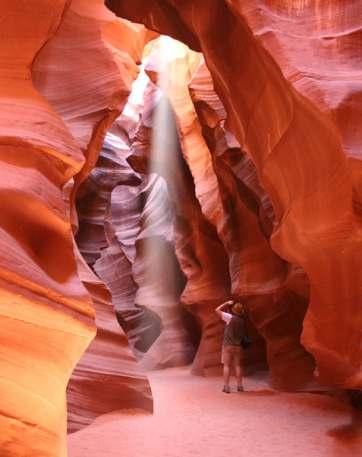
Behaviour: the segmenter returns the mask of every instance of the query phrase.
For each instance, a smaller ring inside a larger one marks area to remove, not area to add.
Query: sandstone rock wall
[[[145,94],[145,107],[131,149],[132,154],[128,161],[139,173],[146,174],[153,170],[165,179],[174,210],[174,248],[181,268],[186,278],[186,283],[181,296],[181,301],[195,316],[201,328],[201,340],[193,367],[194,371],[201,374],[208,367],[214,367],[220,364],[219,344],[222,333],[222,326],[213,310],[217,303],[229,296],[230,284],[227,262],[227,256],[214,227],[207,220],[202,212],[199,202],[195,194],[195,186],[191,172],[183,156],[174,111],[166,95],[151,82]],[[158,124],[161,117],[167,124],[158,129],[159,134],[152,140],[153,127]]]
[[[308,295],[308,281],[302,271],[283,261],[270,248],[269,240],[275,217],[268,197],[258,180],[255,167],[230,132],[225,129],[226,111],[214,91],[211,78],[199,54],[191,51],[184,45],[169,38],[164,37],[153,43],[146,60],[145,70],[150,79],[137,115],[140,119],[136,129],[124,114],[116,122],[117,135],[108,134],[99,162],[81,191],[83,197],[79,204],[81,222],[78,242],[89,261],[111,290],[121,324],[130,338],[134,350],[148,367],[182,363],[182,359],[174,358],[172,348],[184,353],[188,352],[186,340],[165,340],[165,335],[179,332],[183,324],[179,319],[170,321],[158,304],[169,301],[169,294],[177,273],[162,252],[163,243],[151,241],[155,234],[168,241],[169,251],[175,251],[187,280],[180,300],[195,315],[201,326],[201,340],[192,371],[199,375],[220,368],[220,352],[223,326],[214,312],[216,306],[231,295],[240,298],[249,305],[251,319],[262,334],[264,339],[251,327],[254,343],[252,349],[246,353],[245,368],[265,366],[265,339],[267,346],[271,383],[277,387],[287,389],[302,388],[311,379],[314,366],[313,360],[300,344],[300,336]],[[173,204],[176,218],[172,216],[169,197]],[[152,254],[147,247],[147,243],[156,248]],[[132,170],[127,160],[139,171]],[[149,308],[158,313],[149,314]],[[210,244],[210,234],[215,241]],[[154,280],[149,280],[150,270]]]
[[[111,28],[123,22],[115,19],[100,2],[30,0],[26,2],[2,2],[1,9],[2,14],[0,66],[0,145],[2,182],[1,259],[1,358],[1,386],[0,447],[2,456],[36,455],[41,456],[60,456],[66,454],[66,386],[76,364],[95,334],[94,307],[89,293],[80,280],[73,248],[72,224],[77,226],[73,203],[78,183],[83,180],[95,160],[105,129],[125,102],[130,84],[137,71],[133,58],[138,47],[143,47],[147,33],[132,42],[132,57],[126,58],[127,48],[121,52],[114,49]],[[127,351],[124,339],[118,351],[128,363],[120,370],[112,370],[112,387],[107,394],[110,401],[123,392],[133,390],[135,402],[146,399],[150,408],[148,384]],[[102,334],[79,367],[72,385],[72,395],[80,385],[79,374],[83,375],[82,382],[87,381],[88,394],[94,396],[101,374],[108,375],[114,359],[102,345]],[[94,401],[80,422],[90,419],[99,411],[105,412],[114,407],[111,401],[99,407]],[[92,76],[90,62],[92,51],[97,62],[99,73]],[[131,26],[127,38],[142,35],[142,27]],[[88,288],[95,297],[97,293],[88,282]],[[75,395],[71,400],[71,406],[76,404]],[[90,365],[101,362],[100,367]]]
[[[228,114],[227,124],[244,150],[251,156],[257,168],[259,179],[269,196],[274,208],[276,224],[271,239],[272,248],[284,259],[303,268],[308,276],[311,286],[309,306],[303,325],[302,342],[315,358],[318,368],[316,373],[320,381],[346,387],[361,387],[361,312],[361,270],[356,269],[361,250],[360,219],[352,202],[360,195],[351,176],[351,168],[340,140],[339,131],[328,115],[321,111],[310,98],[305,97],[286,80],[273,57],[254,36],[237,1],[183,2],[175,1],[138,1],[130,3],[119,0],[108,0],[107,4],[118,14],[136,21],[141,21],[151,28],[173,36],[202,51],[213,78],[215,89],[222,101]],[[285,6],[291,23],[298,23],[300,15],[295,13],[305,7],[299,1]],[[317,29],[321,15],[310,9],[310,23]],[[320,5],[320,10],[331,8],[338,2],[327,2]],[[353,9],[345,9],[347,15],[359,7],[356,1]],[[359,171],[353,171],[353,177],[359,181]],[[351,58],[345,49],[346,60]],[[352,48],[358,48],[358,39]]]
[[[146,377],[137,369],[134,357],[129,347],[127,338],[122,331],[115,317],[115,312],[110,293],[105,286],[86,265],[79,254],[78,267],[79,276],[91,297],[96,311],[96,317],[97,335],[77,365],[67,386],[68,404],[68,432],[74,432],[90,424],[96,417],[113,411],[125,409],[152,412],[153,408],[153,401],[151,391]]]
[[[94,269],[107,285],[112,294],[112,298],[120,324],[127,333],[134,352],[143,367],[158,368],[185,364],[191,361],[195,350],[188,329],[187,314],[179,304],[180,290],[183,280],[175,255],[173,245],[174,241],[173,214],[164,178],[156,173],[141,174],[132,169],[127,159],[131,154],[131,149],[139,117],[138,108],[133,106],[131,99],[123,114],[119,118],[106,138],[101,156],[88,181],[84,184],[78,207],[81,221],[78,242],[82,251],[93,253],[87,259]],[[92,235],[97,231],[104,240],[99,244]],[[142,118],[148,117],[143,110]],[[148,142],[147,149],[152,146]]]
[[[230,132],[225,129],[226,113],[214,90],[211,78],[204,64],[200,64],[200,56],[178,42],[162,37],[152,48],[145,67],[147,73],[165,92],[173,108],[183,160],[193,179],[182,183],[182,187],[190,187],[189,192],[194,193],[202,215],[216,231],[216,236],[223,248],[223,253],[228,263],[226,277],[220,276],[211,287],[227,291],[224,298],[231,296],[240,298],[249,305],[251,319],[257,326],[267,343],[270,380],[275,387],[287,389],[299,389],[311,380],[314,364],[311,357],[300,344],[300,336],[308,295],[308,281],[302,271],[282,261],[270,248],[269,239],[274,221],[274,214],[268,197],[258,180],[255,167]],[[194,302],[190,301],[187,290],[193,286],[195,271],[188,278],[185,291],[182,296],[183,302],[200,318],[203,329],[201,343],[193,365],[193,373],[203,373],[220,366],[220,355],[222,327],[213,310],[222,299],[210,294],[207,306],[194,295]],[[265,343],[254,329],[253,340],[253,349],[244,354],[247,358],[245,368],[262,366]],[[202,266],[206,275],[220,259],[214,250],[213,255],[203,259]],[[178,152],[171,150],[168,144],[163,163],[163,170],[169,168],[170,156]],[[178,200],[178,188],[173,192],[176,204],[182,213],[184,209]],[[158,126],[157,106],[150,125]],[[175,188],[174,171],[168,180],[170,188]],[[299,290],[289,290],[292,282],[297,282]],[[182,239],[185,233],[178,232],[178,237]],[[180,256],[176,245],[176,254]],[[197,232],[197,227],[191,227]]]
[[[134,168],[127,189],[115,187],[115,214],[100,201],[101,211],[94,219],[107,215],[107,230],[89,222],[99,246],[87,245],[87,260],[98,264],[100,276],[118,259],[125,273],[111,292],[133,302],[147,304],[159,283],[145,273],[144,252],[150,239],[161,241],[169,260],[173,258],[168,249],[171,240],[187,282],[181,299],[197,317],[203,333],[194,369],[197,373],[217,363],[221,326],[212,312],[216,304],[233,293],[248,301],[254,322],[268,344],[268,360],[276,385],[285,380],[284,388],[296,384],[285,373],[310,373],[313,363],[298,341],[303,319],[302,344],[314,357],[320,382],[356,390],[362,388],[361,359],[362,289],[361,248],[362,169],[360,152],[361,90],[361,3],[357,0],[294,1],[188,0],[107,0],[116,13],[185,42],[194,50],[203,52],[213,83],[208,95],[202,94],[202,68],[191,83],[192,106],[184,79],[172,80],[163,114],[172,119],[170,139],[176,159],[166,176],[159,160],[157,177],[143,177],[150,152],[150,141],[155,105],[166,102],[150,83],[150,101],[137,130],[129,162]],[[150,408],[149,387],[126,348],[124,337],[105,315],[111,315],[105,291],[95,277],[81,276],[74,255],[73,234],[78,225],[74,202],[86,188],[82,186],[97,161],[104,134],[126,103],[144,45],[152,36],[141,27],[118,20],[105,9],[101,0],[29,0],[23,3],[3,0],[0,50],[0,153],[2,180],[0,238],[1,353],[0,448],[4,457],[26,455],[65,456],[66,386],[73,369],[95,333],[93,300],[99,310],[99,335],[75,373],[69,389],[72,431],[90,422],[98,413],[123,406],[114,399],[127,392],[130,405]],[[169,191],[160,195],[174,204],[174,235],[160,223],[154,231],[145,225],[135,234],[117,231],[119,204],[128,199],[137,206],[133,191],[146,197],[133,216],[146,222],[159,202],[155,191],[167,182]],[[152,328],[159,316],[172,330],[162,336],[173,347],[189,348],[174,295],[165,306],[156,303],[139,313],[139,325],[151,326],[150,346],[163,333]],[[152,352],[154,367],[167,365],[160,337]],[[114,386],[101,397],[98,388],[103,375]],[[116,342],[127,366],[117,367],[113,352]],[[190,80],[198,58],[191,57],[184,77]],[[97,402],[81,400],[80,392],[97,393]],[[292,358],[279,362],[286,345]],[[280,327],[288,330],[288,338],[279,337]],[[139,326],[130,326],[135,329],[131,339],[138,340]],[[253,230],[251,235],[244,225],[246,220]],[[98,252],[105,247],[105,259]],[[197,150],[201,161],[191,153]]]
[[[218,183],[218,189],[224,214],[222,227],[219,231],[219,235],[228,251],[230,273],[232,280],[232,295],[241,299],[248,307],[251,319],[265,340],[267,347],[270,381],[274,387],[285,389],[296,389],[305,387],[311,379],[314,366],[313,360],[300,343],[302,324],[309,296],[309,286],[307,277],[301,269],[284,261],[273,252],[270,246],[270,237],[275,219],[274,213],[269,199],[265,191],[260,185],[254,164],[242,150],[233,135],[225,129],[226,113],[221,102],[215,93],[210,74],[203,62],[193,75],[189,88],[207,146],[215,175]],[[248,351],[247,355],[257,361],[256,355]],[[216,227],[220,224],[220,218],[216,218],[214,223]],[[259,351],[258,343],[253,348]]]
[[[68,209],[62,198],[62,188],[81,168],[84,160],[80,148],[65,126],[63,121],[47,101],[33,86],[30,71],[33,60],[41,48],[56,33],[68,2],[62,1],[51,2],[43,0],[23,3],[6,1],[2,3],[2,11],[7,13],[1,29],[1,94],[0,139],[2,184],[1,253],[1,381],[0,449],[4,457],[26,455],[58,456],[65,455],[66,409],[66,386],[74,366],[94,335],[94,311],[89,296],[79,280],[73,251]]]

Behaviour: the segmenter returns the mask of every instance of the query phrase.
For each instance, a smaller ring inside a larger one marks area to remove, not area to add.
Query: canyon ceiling
[[[66,430],[77,431],[101,414],[117,409],[135,408],[152,413],[152,393],[144,370],[192,364],[190,372],[199,376],[218,372],[223,328],[213,309],[232,295],[248,304],[254,345],[242,361],[247,371],[268,367],[271,386],[283,390],[305,390],[313,385],[358,391],[362,388],[362,134],[362,3],[358,0],[107,0],[104,5],[102,0],[3,0],[1,4],[0,99],[1,220],[0,233],[0,374],[0,456],[66,456]]]

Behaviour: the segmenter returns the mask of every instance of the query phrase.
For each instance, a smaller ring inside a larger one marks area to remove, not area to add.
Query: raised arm
[[[222,313],[225,309],[228,306],[232,305],[234,302],[233,300],[229,300],[219,305],[215,310],[215,312],[221,317],[222,317]]]

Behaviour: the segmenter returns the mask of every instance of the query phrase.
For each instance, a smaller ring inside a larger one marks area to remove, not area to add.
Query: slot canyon
[[[259,457],[360,457],[362,449],[362,0],[0,0],[0,168],[1,174],[0,283],[0,457],[166,457],[248,455]],[[250,348],[240,350],[244,391],[224,394],[221,355],[225,324],[214,309],[232,298],[245,305]]]

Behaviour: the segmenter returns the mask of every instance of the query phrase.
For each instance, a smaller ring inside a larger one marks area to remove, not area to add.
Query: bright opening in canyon
[[[362,194],[361,127],[362,115],[361,2],[357,0],[291,1],[242,0],[105,0],[4,0],[1,5],[0,78],[0,149],[2,176],[0,244],[0,322],[0,457],[225,456],[243,456],[358,457],[362,449]]]

